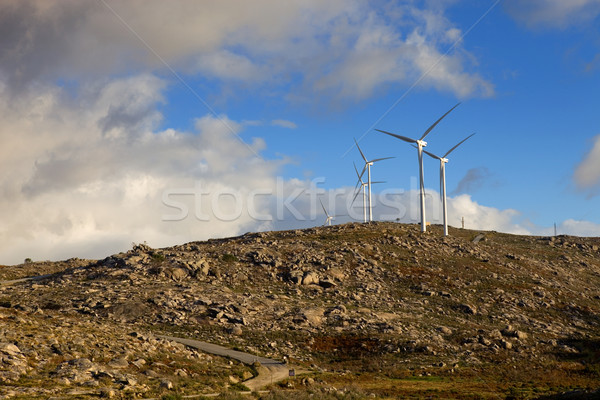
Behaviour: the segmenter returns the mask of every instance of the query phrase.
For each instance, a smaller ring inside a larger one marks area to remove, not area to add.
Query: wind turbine
[[[343,216],[341,215],[329,215],[320,198],[319,200],[321,205],[324,212],[326,216],[326,220],[324,224],[322,225],[324,226],[326,225],[331,226],[331,221],[336,217]]]
[[[445,172],[445,164],[449,161],[446,157],[459,146],[474,135],[476,134],[473,133],[454,146],[441,157],[424,150],[422,151],[431,157],[440,161],[440,193],[442,201],[443,218],[444,236],[448,236],[447,213],[446,191]]]
[[[365,224],[367,221],[366,206],[366,192],[364,188],[367,184],[362,180],[362,176],[364,173],[364,168],[361,174],[360,175],[358,171],[355,163],[353,163],[355,171],[357,175],[358,179],[355,189],[356,193],[355,194],[352,202],[351,205],[353,204],[361,190],[363,191],[363,208],[364,220]],[[356,190],[357,188],[358,190],[357,192]],[[360,184],[360,189],[359,187]]]
[[[362,173],[360,175],[360,179],[365,170],[369,171],[368,172],[368,179],[367,183],[369,192],[368,195],[369,216],[369,220],[371,223],[373,219],[372,216],[372,212],[371,189],[371,166],[376,162],[388,159],[395,158],[393,157],[388,157],[375,159],[368,161],[364,154],[360,148],[356,139],[354,139],[357,147],[365,163]]]
[[[356,185],[355,190],[358,189],[355,194],[351,204],[352,205],[356,199],[361,190],[363,191],[363,209],[364,221],[366,224],[367,220],[366,206],[367,206],[365,186],[369,185],[361,179],[365,171],[365,168],[360,175],[354,162],[354,167],[358,180]],[[371,182],[371,184],[386,183],[383,181],[374,181],[376,182]],[[359,187],[360,184],[360,189]]]
[[[444,118],[461,103],[458,103],[448,111],[426,130],[424,134],[417,140],[385,131],[377,129],[376,130],[409,143],[413,143],[417,145],[419,166],[420,184],[420,197],[421,229],[422,233],[426,231],[425,199],[424,177],[423,164],[423,147],[426,147],[427,143],[423,140],[440,121]]]

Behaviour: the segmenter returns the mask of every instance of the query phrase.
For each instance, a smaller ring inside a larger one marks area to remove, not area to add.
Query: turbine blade
[[[371,161],[372,163],[384,160],[396,158],[394,157],[383,157],[385,158],[380,158],[372,160]]]
[[[362,170],[359,177],[361,178],[361,183],[362,181],[362,177],[367,169],[367,165],[366,163]]]
[[[359,175],[359,173],[357,169],[356,165],[353,161],[354,168],[357,176],[360,181],[362,182],[362,178],[361,180],[363,174],[364,174],[365,169],[364,167],[362,171]]]
[[[353,163],[356,174],[358,178],[358,181],[355,187],[355,191],[357,187],[358,189],[359,184],[364,184],[364,182],[362,180],[362,176],[364,173],[365,170],[364,167],[362,173],[359,174],[357,169],[355,163]]]
[[[364,186],[365,185],[361,185],[360,189],[357,191],[356,192],[350,206],[351,208],[356,199],[359,194],[360,194],[361,190],[363,190]]]
[[[358,143],[354,137],[354,139],[355,143],[362,157],[366,164],[367,162],[368,164],[368,161],[358,144]]]
[[[371,184],[377,184],[386,183],[386,181],[373,181],[375,182],[371,182]]]
[[[360,183],[361,185],[361,178],[360,174],[359,174],[355,164],[353,161],[353,165],[358,179],[356,186],[355,184],[355,191],[358,187]]]
[[[417,141],[413,139],[403,136],[395,134],[385,131],[379,129],[375,129],[375,130],[386,134],[397,138],[404,141],[411,143],[416,143]]]
[[[426,154],[435,159],[441,160],[441,157],[437,156],[434,154],[423,149],[422,151]]]
[[[322,202],[320,198],[319,201],[321,205],[323,210],[327,217],[329,217],[329,215]]]
[[[444,159],[447,156],[454,150],[463,143],[470,138],[475,135],[475,132],[464,139],[448,151],[443,157]]]
[[[458,103],[448,111],[441,117],[432,125],[429,127],[421,137],[420,140],[423,140],[431,131],[436,125],[460,104],[461,103]]]

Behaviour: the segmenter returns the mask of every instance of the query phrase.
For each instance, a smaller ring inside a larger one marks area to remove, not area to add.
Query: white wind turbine
[[[368,187],[368,197],[369,217],[369,221],[373,222],[372,213],[371,187],[372,182],[371,181],[371,166],[376,162],[388,159],[395,158],[393,157],[387,157],[375,159],[368,161],[364,154],[360,148],[356,139],[354,139],[357,147],[365,163],[365,164],[359,178],[359,180],[367,169],[368,175],[367,185]]]
[[[445,164],[449,161],[446,157],[459,146],[474,135],[476,134],[474,133],[464,139],[448,151],[441,157],[424,150],[422,151],[431,157],[440,161],[440,194],[442,202],[443,223],[444,231],[444,236],[448,236],[447,213],[446,191],[445,172]]]
[[[354,167],[358,180],[356,185],[355,190],[358,189],[355,194],[351,204],[351,207],[362,189],[363,193],[363,208],[364,222],[367,223],[367,214],[366,210],[367,208],[366,193],[365,186],[369,185],[361,179],[365,171],[365,168],[360,175],[354,162]],[[374,181],[376,182],[371,182],[371,184],[386,183],[383,181]],[[360,189],[359,187],[360,184]]]
[[[424,178],[423,163],[423,148],[428,144],[423,140],[437,124],[461,103],[458,103],[448,111],[426,130],[424,134],[417,140],[385,131],[377,129],[376,130],[394,137],[409,143],[413,143],[417,145],[419,166],[420,190],[420,203],[421,225],[421,231],[426,232],[425,198]]]
[[[326,220],[324,224],[322,225],[324,226],[326,225],[331,226],[331,221],[335,219],[335,217],[340,217],[344,215],[329,215],[329,214],[326,209],[321,200],[320,198],[319,200],[321,205],[324,212],[326,216]]]

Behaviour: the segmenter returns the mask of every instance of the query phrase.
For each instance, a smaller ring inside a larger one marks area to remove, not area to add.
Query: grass
[[[233,263],[238,261],[238,259],[235,255],[228,253],[224,253],[226,254],[223,254],[221,259],[226,263]]]

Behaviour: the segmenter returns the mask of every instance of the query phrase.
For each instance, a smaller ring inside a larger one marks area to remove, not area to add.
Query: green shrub
[[[238,260],[238,259],[235,255],[227,253],[225,254],[223,254],[222,259],[224,262],[230,263],[237,262]]]

